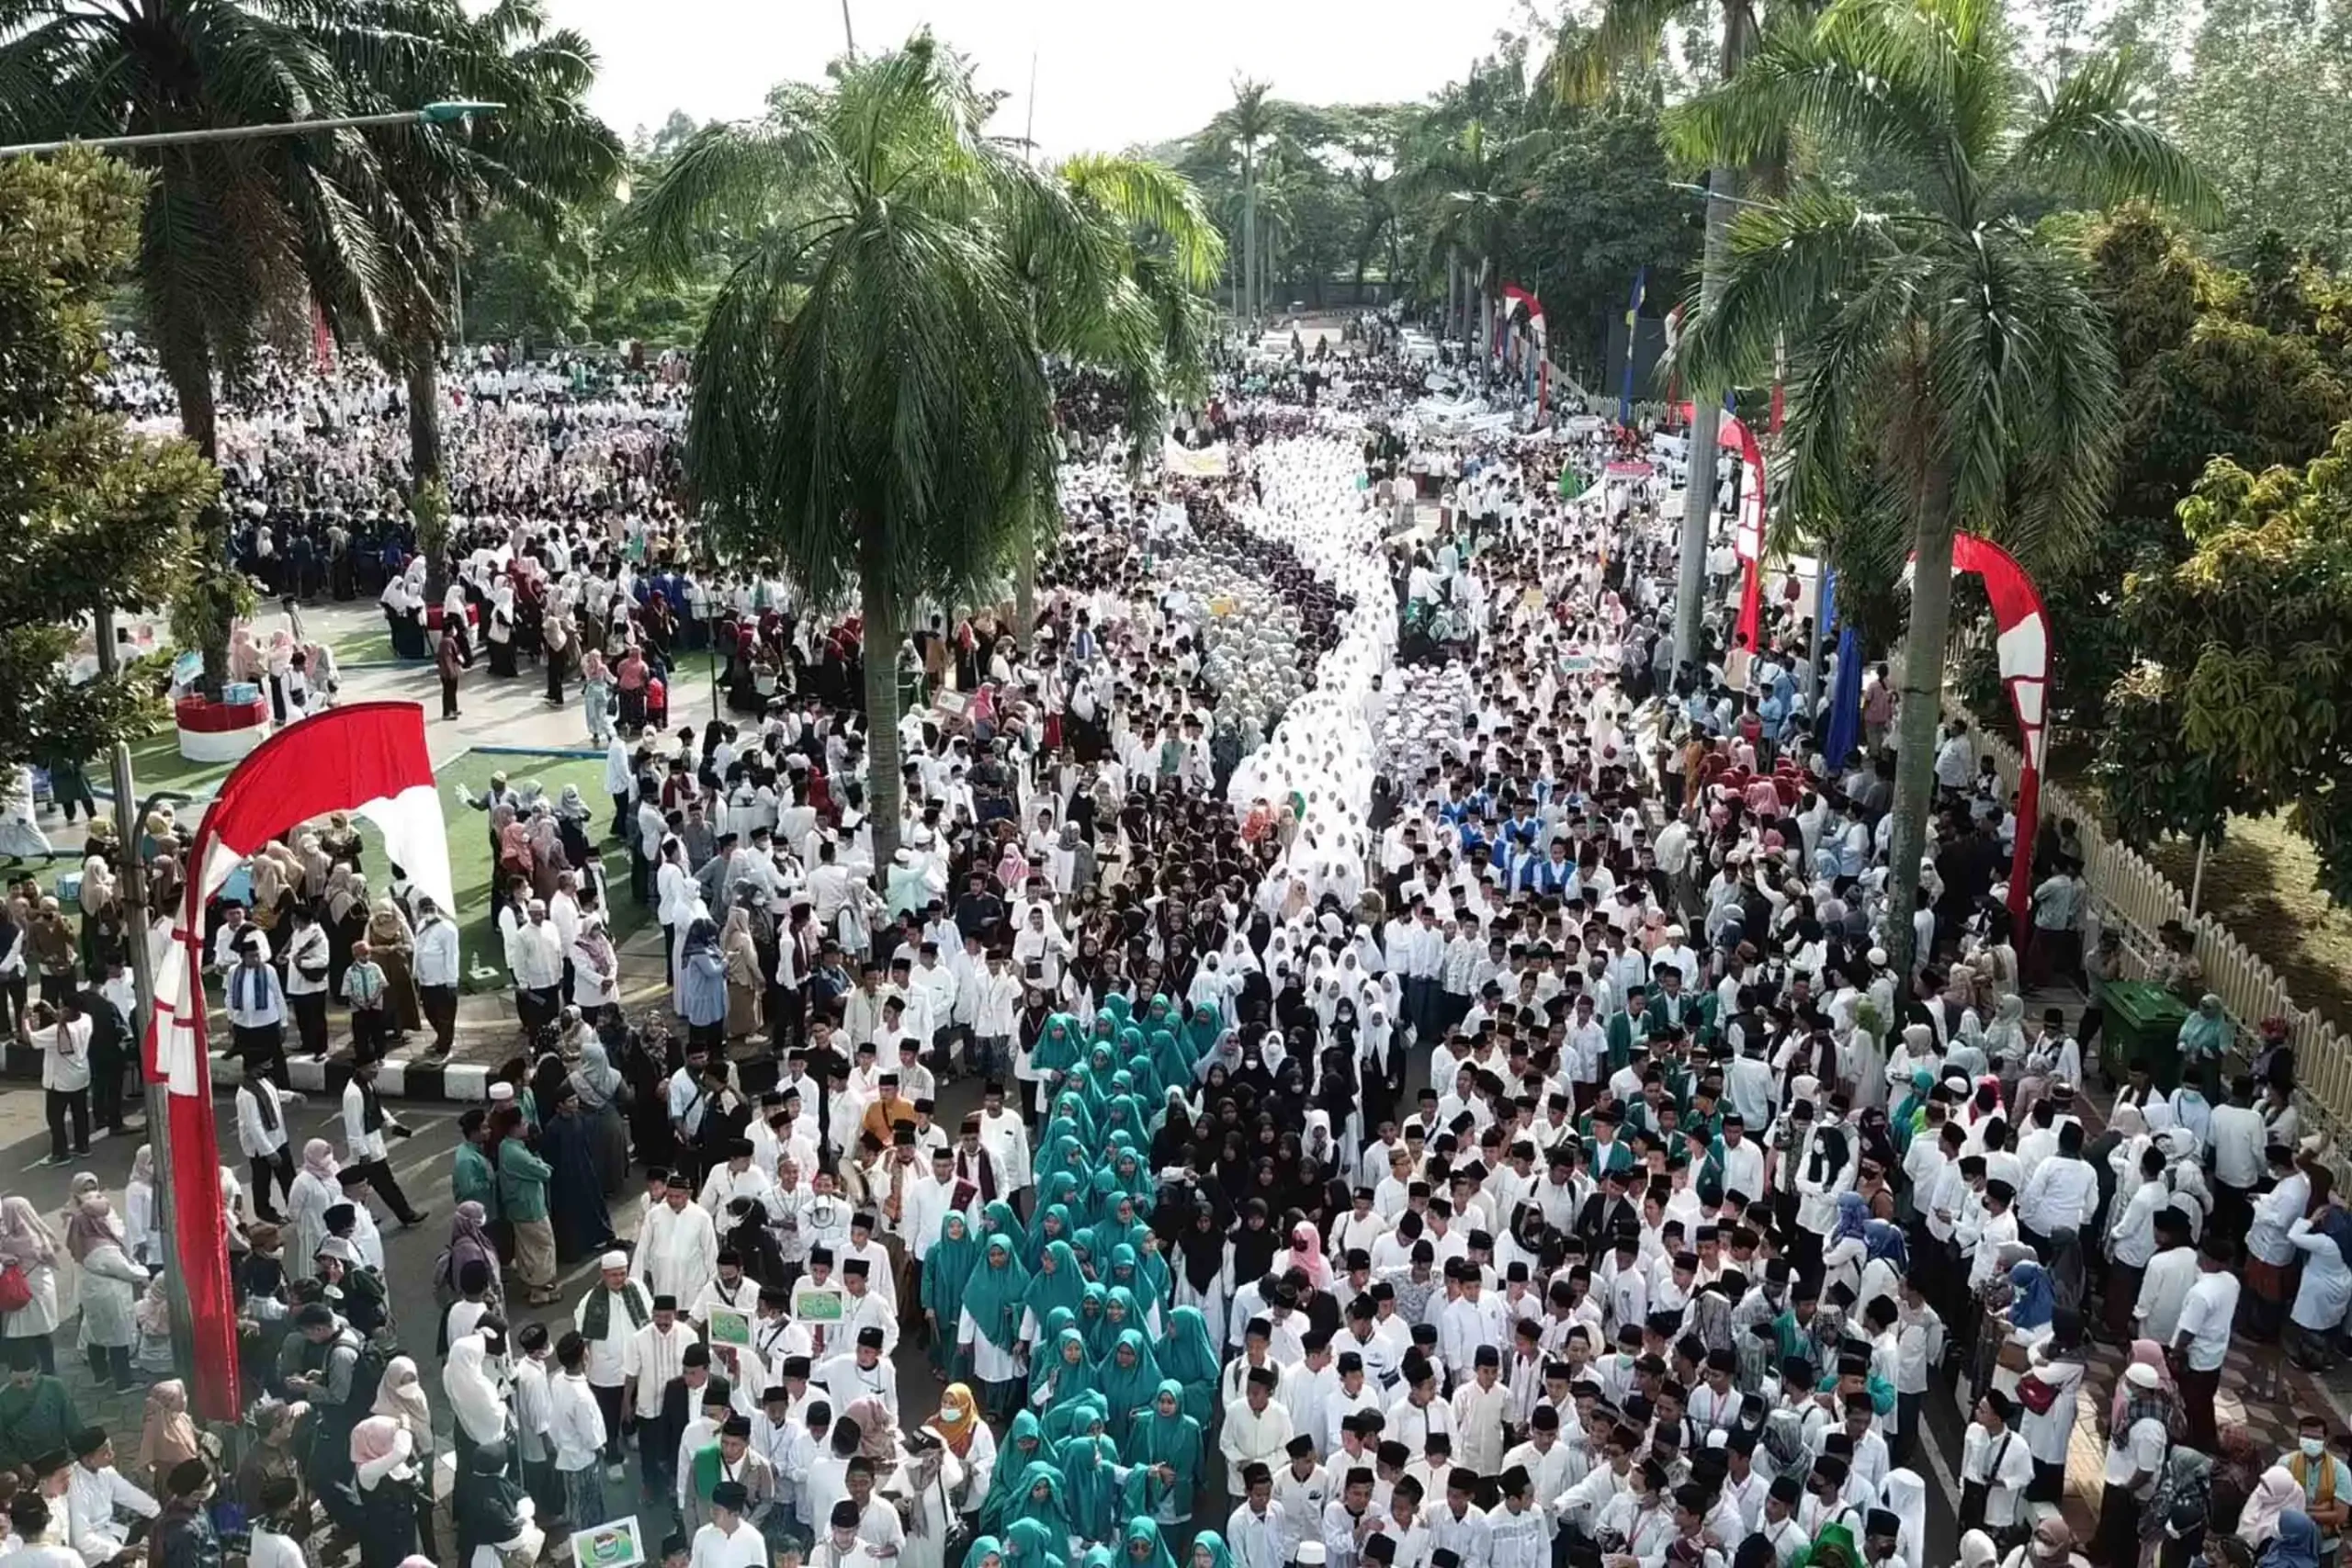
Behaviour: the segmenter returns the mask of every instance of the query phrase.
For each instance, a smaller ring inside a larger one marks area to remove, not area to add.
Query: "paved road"
[[[442,1430],[450,1423],[439,1390],[440,1359],[431,1353],[435,1310],[431,1289],[432,1271],[447,1239],[450,1209],[449,1175],[462,1107],[404,1105],[392,1108],[415,1135],[393,1147],[394,1173],[412,1201],[429,1211],[424,1224],[416,1230],[391,1225],[378,1202],[378,1219],[385,1227],[386,1272],[394,1318],[405,1350],[419,1361]],[[0,1091],[0,1192],[27,1195],[45,1215],[62,1209],[73,1174],[91,1170],[119,1198],[141,1139],[98,1138],[87,1156],[56,1168],[38,1164],[49,1150],[40,1094],[22,1088]],[[905,1342],[897,1355],[902,1420],[917,1424],[935,1412],[939,1385],[922,1349]],[[545,1322],[555,1334],[570,1327],[570,1313],[594,1273],[592,1260],[567,1270],[560,1280],[560,1305],[544,1308],[526,1307],[516,1293],[510,1301],[511,1323]],[[338,1109],[314,1101],[292,1109],[288,1120],[294,1147],[317,1135],[342,1145]],[[136,1401],[91,1399],[85,1415],[119,1430],[135,1430]],[[225,1098],[218,1103],[222,1163],[242,1179],[245,1166],[236,1147],[232,1109]],[[645,1205],[641,1191],[615,1205],[614,1226],[624,1235],[634,1235]],[[966,1100],[977,1106],[977,1092],[956,1085],[947,1091],[959,1118]],[[85,1375],[62,1364],[79,1397],[92,1388]]]

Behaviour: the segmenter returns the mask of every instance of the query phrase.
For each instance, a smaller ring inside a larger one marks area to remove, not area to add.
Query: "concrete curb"
[[[495,1064],[471,1063],[455,1059],[441,1063],[429,1062],[414,1052],[388,1057],[379,1073],[379,1089],[384,1099],[409,1102],[466,1104],[487,1102],[490,1082],[524,1066],[524,1055],[516,1048]],[[319,1061],[303,1055],[288,1058],[288,1073],[291,1089],[312,1097],[339,1096],[352,1075],[347,1051]],[[39,1083],[42,1054],[12,1040],[0,1044],[0,1080]],[[216,1050],[209,1055],[212,1084],[216,1093],[230,1091],[243,1079],[243,1060]]]

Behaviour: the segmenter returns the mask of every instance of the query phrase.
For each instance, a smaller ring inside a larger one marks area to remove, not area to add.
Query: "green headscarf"
[[[962,1310],[971,1316],[979,1334],[997,1348],[1009,1353],[1021,1342],[1023,1304],[1031,1284],[1030,1275],[1020,1260],[1020,1251],[1011,1236],[992,1233],[985,1243],[979,1261],[972,1267],[960,1290]]]
[[[1185,1082],[1188,1086],[1200,1063],[1213,1050],[1223,1031],[1223,1023],[1217,1010],[1205,1002],[1194,1007],[1185,1026],[1183,1044],[1190,1058]]]
[[[1107,1427],[1114,1440],[1124,1445],[1132,1416],[1151,1404],[1164,1377],[1145,1334],[1138,1325],[1121,1331],[1111,1355],[1097,1368],[1097,1381],[1104,1398],[1108,1413]]]
[[[1046,1443],[1057,1451],[1061,1443],[1069,1438],[1087,1432],[1092,1427],[1106,1420],[1107,1407],[1099,1389],[1091,1388],[1077,1399],[1064,1399],[1056,1403],[1046,1412],[1041,1427]]]
[[[1080,1061],[1080,1039],[1077,1020],[1066,1011],[1049,1015],[1033,1047],[1032,1065],[1038,1073],[1067,1072]]]
[[[1081,1303],[1077,1315],[1077,1323],[1086,1345],[1090,1359],[1098,1361],[1107,1354],[1115,1337],[1111,1329],[1103,1310],[1109,1295],[1109,1287],[1099,1281],[1089,1281],[1082,1292]]]
[[[1169,1315],[1161,1364],[1164,1375],[1179,1382],[1184,1390],[1186,1412],[1206,1426],[1222,1369],[1216,1348],[1200,1308],[1189,1304],[1174,1307]]]
[[[1073,1533],[1089,1540],[1102,1540],[1114,1535],[1124,1516],[1121,1506],[1122,1487],[1117,1472],[1118,1449],[1107,1437],[1090,1432],[1064,1439],[1057,1455],[1068,1489]]]
[[[1007,1510],[1008,1529],[1016,1529],[1023,1520],[1037,1520],[1054,1530],[1057,1539],[1070,1534],[1071,1518],[1066,1496],[1064,1475],[1059,1464],[1044,1457],[1040,1457],[1027,1465],[1022,1473]],[[1041,1500],[1037,1495],[1041,1489],[1047,1495]]]
[[[1080,1310],[1085,1280],[1069,1242],[1058,1240],[1046,1243],[1041,1252],[1039,1268],[1031,1277],[1023,1303],[1041,1323],[1056,1306],[1066,1306],[1075,1314]]]
[[[1185,1412],[1185,1387],[1174,1378],[1162,1378],[1148,1410],[1131,1419],[1124,1451],[1129,1463],[1144,1468],[1165,1464],[1175,1473],[1172,1482],[1162,1483],[1157,1476],[1148,1478],[1145,1495],[1148,1511],[1157,1515],[1164,1499],[1170,1505],[1170,1512],[1177,1518],[1188,1518],[1204,1459],[1203,1429],[1199,1421]]]
[[[1173,1559],[1156,1522],[1149,1517],[1141,1517],[1129,1520],[1123,1537],[1123,1556],[1125,1568],[1175,1568]]]
[[[1104,1211],[1086,1235],[1089,1255],[1097,1261],[1099,1270],[1106,1273],[1118,1247],[1134,1244],[1134,1233],[1142,1228],[1136,1214],[1137,1202],[1133,1194],[1120,1188],[1115,1173],[1106,1169],[1097,1172],[1098,1197]]]
[[[955,1340],[968,1280],[982,1259],[981,1247],[971,1237],[969,1224],[964,1213],[952,1210],[944,1219],[942,1235],[922,1262],[920,1279],[922,1306],[937,1325],[937,1334],[951,1343]]]
[[[1043,1450],[1041,1424],[1034,1413],[1026,1409],[1016,1411],[999,1455],[989,1491],[977,1516],[978,1527],[984,1529],[1001,1529],[1007,1507],[1018,1490],[1018,1480],[1028,1465]],[[978,1563],[980,1545],[976,1541],[967,1557],[967,1562]],[[1024,1443],[1032,1445],[1025,1454],[1021,1446]]]
[[[1034,1519],[1022,1519],[1010,1526],[1005,1532],[1005,1568],[1066,1568],[1067,1532],[1057,1534],[1046,1523]]]
[[[1057,1199],[1041,1203],[1034,1215],[1027,1238],[1026,1260],[1033,1271],[1037,1268],[1046,1247],[1057,1243],[1067,1245],[1075,1239],[1079,1230],[1075,1216],[1076,1207],[1073,1202]],[[1071,1303],[1075,1309],[1077,1303],[1074,1297]]]
[[[1157,1081],[1155,1090],[1163,1090],[1170,1087],[1184,1087],[1192,1081],[1192,1066],[1173,1030],[1162,1028],[1151,1032],[1148,1044],[1150,1060]]]
[[[1033,1398],[1047,1390],[1048,1379],[1052,1384],[1045,1406],[1048,1422],[1055,1409],[1081,1395],[1094,1393],[1100,1386],[1093,1359],[1088,1356],[1084,1336],[1073,1326],[1056,1335],[1047,1351],[1032,1357],[1028,1388]],[[1078,1353],[1074,1361],[1068,1353],[1073,1346]]]

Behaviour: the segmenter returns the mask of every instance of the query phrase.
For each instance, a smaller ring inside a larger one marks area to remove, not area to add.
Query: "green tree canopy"
[[[925,597],[954,604],[993,591],[1035,528],[1034,507],[1055,466],[1052,400],[1043,356],[1054,345],[1088,346],[1116,361],[1149,361],[1166,327],[1163,296],[1138,271],[1139,255],[1172,271],[1168,288],[1216,272],[1215,236],[1183,237],[1198,215],[1190,187],[1165,171],[1098,160],[1067,171],[1035,169],[984,130],[993,101],[975,86],[969,65],[921,32],[899,51],[843,62],[829,85],[779,88],[764,119],[701,131],[635,201],[624,230],[659,276],[690,270],[714,228],[751,213],[745,251],[719,290],[696,347],[687,467],[706,526],[723,550],[782,562],[820,604],[856,587],[863,611],[870,801],[877,865],[888,866],[899,831],[897,660],[909,610]],[[1130,229],[1148,226],[1170,237],[1163,248],[1138,245]]]
[[[105,362],[100,338],[104,300],[119,281],[135,249],[147,182],[121,164],[83,153],[52,161],[0,161],[0,512],[12,525],[0,532],[0,775],[25,762],[87,759],[143,732],[157,716],[153,680],[136,671],[71,683],[65,663],[91,615],[103,604],[125,613],[152,613],[165,604],[193,563],[192,524],[218,492],[219,474],[184,441],[141,438],[96,409],[93,391]]]
[[[2144,840],[2166,833],[2220,833],[2227,817],[2282,810],[2319,853],[2322,886],[2338,902],[2352,902],[2352,801],[2341,785],[2352,762],[2352,423],[2338,429],[2328,453],[2306,465],[2256,473],[2226,458],[2212,463],[2179,513],[2194,552],[2175,567],[2132,575],[2122,603],[2127,629],[2146,660],[2117,682],[2098,768],[2109,805],[2125,833]]]
[[[1910,908],[1926,840],[1949,615],[1953,535],[1962,530],[2002,539],[2031,558],[2064,560],[2080,548],[2109,491],[2119,406],[2114,355],[2072,254],[2020,219],[2019,208],[2057,187],[2094,203],[2144,196],[2210,209],[2203,180],[2144,115],[2120,62],[2089,61],[2048,95],[2021,96],[2015,45],[1998,8],[1974,0],[1839,0],[1816,18],[1777,17],[1738,74],[1668,116],[1679,152],[1713,167],[1751,167],[1791,141],[1815,147],[1820,173],[1803,172],[1783,200],[1746,209],[1732,226],[1720,286],[1696,301],[1678,348],[1694,389],[1706,393],[1763,378],[1783,340],[1790,358],[1786,420],[1772,480],[1790,516],[1827,532],[1854,523],[1916,556],[1891,854],[1893,907]],[[1867,162],[1879,176],[1865,197],[1824,175]],[[1885,934],[1899,970],[1909,962],[1910,926],[1898,918]]]

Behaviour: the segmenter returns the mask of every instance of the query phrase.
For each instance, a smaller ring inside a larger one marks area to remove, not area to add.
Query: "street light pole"
[[[82,148],[121,149],[210,143],[353,129],[368,129],[410,125],[440,125],[458,120],[471,114],[489,114],[505,107],[500,103],[459,100],[430,103],[418,109],[245,126],[215,127],[106,137],[74,138],[0,146],[0,157],[32,156]]]
[[[155,1010],[156,988],[144,862],[138,847],[146,815],[136,797],[130,748],[119,739],[113,745],[110,761],[122,889],[136,1004],[131,1032],[141,1055],[148,1142],[153,1152],[154,1211],[160,1218],[153,1234],[160,1245],[175,1371],[184,1376],[194,1367],[193,1331],[173,1223],[172,1164],[168,1084],[160,1074],[145,1072],[145,1043]],[[113,609],[102,604],[94,615],[100,673],[115,675],[120,667]]]

